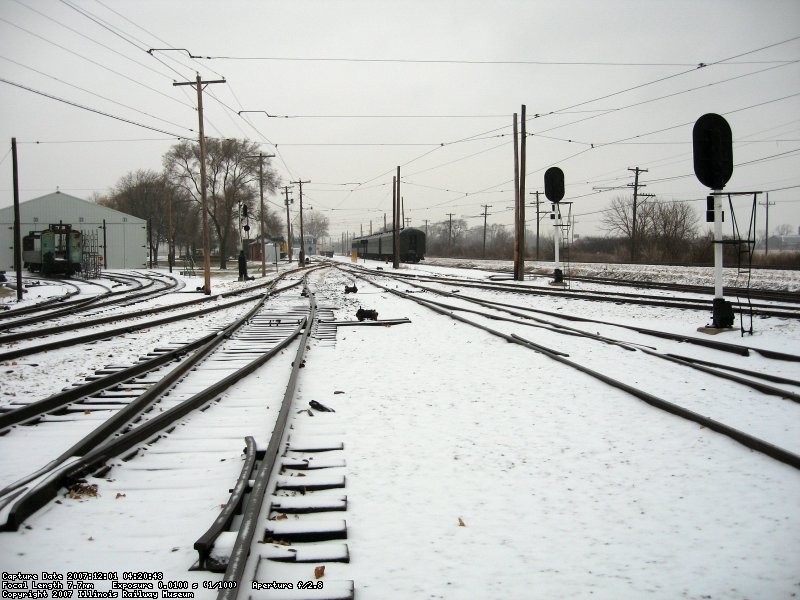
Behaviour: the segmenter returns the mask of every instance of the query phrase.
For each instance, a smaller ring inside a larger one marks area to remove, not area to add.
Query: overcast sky
[[[639,177],[656,201],[690,200],[700,216],[707,192],[693,174],[691,132],[695,120],[709,111],[724,115],[733,130],[735,170],[725,191],[770,190],[770,230],[783,223],[800,226],[800,3],[796,0],[671,0],[518,1],[420,0],[308,1],[0,0],[0,171],[0,207],[12,204],[11,137],[17,137],[22,201],[59,190],[84,198],[105,193],[128,171],[161,168],[161,157],[180,136],[197,139],[196,97],[191,87],[174,87],[173,81],[225,79],[227,83],[208,85],[204,99],[207,136],[248,138],[261,143],[284,183],[304,179],[304,206],[329,215],[332,235],[378,226],[391,210],[391,179],[399,164],[406,215],[412,226],[466,216],[470,225],[482,224],[483,205],[489,204],[489,223],[511,224],[513,213],[512,114],[527,106],[527,189],[543,191],[543,171],[555,164],[563,169],[579,235],[598,234],[602,212],[616,194],[630,194],[633,166],[649,170]],[[748,220],[753,197],[737,199],[737,219]],[[186,52],[147,49],[181,48],[204,58],[191,60]],[[272,196],[272,208],[283,209],[283,196]],[[764,206],[758,206],[759,230],[764,226]],[[532,206],[528,227],[535,228]]]

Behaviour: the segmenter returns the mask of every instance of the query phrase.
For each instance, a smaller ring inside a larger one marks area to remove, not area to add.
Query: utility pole
[[[487,224],[488,208],[492,207],[492,205],[483,205],[484,211],[484,217],[483,240],[483,253],[482,258],[485,259],[486,257],[486,236]]]
[[[294,201],[289,198],[289,186],[284,186],[285,200],[287,224],[287,254],[288,262],[291,263],[293,258],[293,252],[292,248],[293,244],[292,235],[290,215],[289,206]]]
[[[634,172],[634,184],[628,184],[628,187],[632,187],[634,191],[633,196],[632,224],[631,241],[631,248],[630,261],[635,262],[635,249],[637,226],[637,201],[639,196],[646,197],[653,197],[653,194],[639,194],[638,191],[639,187],[647,187],[643,184],[639,184],[639,173],[647,173],[648,169],[641,169],[638,167],[633,168],[628,168],[628,170]]]
[[[173,216],[173,210],[174,192],[169,192],[168,207],[168,264],[169,272],[172,273],[174,261],[174,239]]]
[[[525,219],[526,160],[526,105],[521,105],[521,123],[520,154],[519,177],[519,190],[518,194],[519,202],[519,238],[518,242],[519,248],[518,255],[519,259],[516,268],[515,279],[519,281],[524,281],[525,245],[526,230]]]
[[[310,183],[310,180],[305,181],[299,180],[298,181],[289,183],[299,184],[299,190],[300,228],[300,240],[301,244],[300,249],[299,262],[300,266],[305,266],[305,246],[303,222],[303,198],[302,187],[303,183]]]
[[[213,80],[203,81],[198,73],[194,82],[174,82],[172,86],[180,86],[189,85],[196,86],[199,126],[200,167],[202,210],[203,239],[204,261],[204,293],[209,296],[211,292],[210,275],[210,240],[208,222],[206,171],[206,160],[204,126],[202,96],[203,86],[216,83],[226,83],[225,79],[219,80]]]
[[[13,193],[14,215],[13,235],[14,237],[14,266],[16,274],[16,293],[18,302],[22,301],[23,297],[22,278],[22,265],[21,226],[21,219],[19,203],[18,159],[16,138],[12,137],[11,145],[12,157],[12,171]]]
[[[518,134],[518,117],[517,113],[513,113],[513,134],[514,176],[514,215],[515,229],[513,259],[513,266],[514,280],[517,280],[519,260],[520,214],[519,181],[519,157]]]
[[[394,221],[393,226],[394,230],[393,235],[393,269],[399,269],[399,234],[401,214],[400,176],[400,166],[397,166],[397,173],[395,179],[394,177],[396,189],[392,195],[395,200]]]
[[[425,226],[425,230],[426,240],[428,236],[428,224],[429,220],[427,219],[424,220]]]
[[[454,215],[454,213],[447,213],[447,216],[449,216],[449,224],[448,247],[448,257],[452,257],[452,218]]]
[[[769,243],[769,205],[775,205],[775,202],[769,202],[769,192],[766,192],[766,199],[764,203],[758,203],[765,206],[766,214],[765,225],[766,229],[765,236],[765,256],[768,255]]]
[[[272,154],[266,155],[260,152],[258,155],[249,155],[244,158],[259,158],[259,179],[260,201],[260,238],[262,265],[262,277],[265,277],[266,272],[265,251],[264,220],[264,202],[263,179],[263,158],[272,158],[276,156]],[[277,248],[276,250],[276,262],[277,260]]]
[[[536,208],[536,252],[535,256],[537,261],[539,260],[539,248],[540,226],[540,203],[539,196],[540,192],[538,190],[534,192],[529,193],[536,196],[536,200],[535,204]]]

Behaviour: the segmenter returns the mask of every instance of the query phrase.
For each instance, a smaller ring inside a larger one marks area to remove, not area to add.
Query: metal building
[[[97,236],[99,249],[105,268],[118,269],[147,267],[147,233],[145,220],[58,191],[50,194],[20,203],[21,225],[21,238],[33,231],[46,230],[50,224],[71,224],[74,230],[80,230],[85,237]],[[14,207],[0,208],[0,271],[14,271],[13,248]]]

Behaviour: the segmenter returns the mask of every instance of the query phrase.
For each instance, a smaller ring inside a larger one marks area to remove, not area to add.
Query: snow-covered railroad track
[[[131,332],[183,321],[229,309],[250,302],[255,302],[261,294],[217,302],[191,311],[180,310],[181,307],[168,306],[92,320],[86,320],[68,325],[42,330],[0,336],[0,343],[5,345],[4,351],[0,352],[0,360],[7,361],[48,351],[101,340]],[[52,338],[52,341],[34,342],[41,338]],[[109,329],[106,325],[117,323],[117,327]],[[83,330],[88,332],[81,335],[74,334]],[[156,314],[156,318],[146,318]]]
[[[41,469],[7,486],[4,491],[3,513],[6,517],[6,529],[16,529],[24,519],[54,496],[61,487],[73,484],[81,477],[100,468],[111,458],[150,441],[188,413],[208,404],[230,387],[262,365],[292,341],[304,327],[308,309],[296,308],[277,310],[264,309],[260,304],[244,318],[210,341],[192,358],[170,370],[170,374],[162,381],[140,381],[141,394],[121,405],[112,405],[107,397],[94,400],[94,410],[86,409],[94,419],[104,412],[106,419],[100,427],[94,429]],[[0,438],[0,443],[23,446],[10,449],[17,455],[24,456],[27,439],[12,434]],[[74,425],[73,431],[85,432],[93,421],[73,414],[64,420]],[[76,438],[73,433],[67,436],[67,445]],[[41,425],[52,432],[53,425]],[[48,420],[63,420],[51,416]]]
[[[745,446],[800,469],[800,427],[796,425],[800,398],[800,382],[787,371],[786,377],[776,377],[775,361],[770,361],[769,372],[762,375],[750,369],[747,377],[729,372],[737,367],[719,363],[719,357],[714,357],[720,369],[698,364],[693,358],[658,351],[639,337],[620,337],[618,332],[604,335],[538,319],[533,322],[509,317],[497,309],[472,300],[454,296],[447,305],[420,294],[409,294],[371,281],[379,288],[414,301],[443,314],[534,350],[634,396],[655,407],[727,436]],[[776,384],[765,382],[765,378],[777,379]],[[696,392],[713,388],[713,394]],[[380,274],[384,278],[392,279],[390,274]],[[530,337],[535,330],[535,343]],[[514,315],[525,316],[516,310]]]
[[[169,274],[153,272],[124,274],[107,272],[102,280],[105,284],[98,281],[73,281],[63,280],[58,283],[62,285],[76,288],[76,292],[50,302],[18,309],[11,308],[0,315],[0,327],[4,329],[17,328],[32,325],[39,326],[70,315],[80,315],[90,311],[97,311],[109,308],[116,308],[145,301],[177,290],[180,284],[178,280]],[[105,291],[101,294],[86,296],[79,296],[83,287],[98,287]],[[78,296],[71,301],[64,298],[74,295]],[[29,287],[26,291],[32,292],[36,287]],[[49,280],[37,280],[42,284]]]
[[[662,307],[677,309],[707,311],[710,315],[712,308],[711,296],[698,296],[695,289],[689,294],[674,295],[678,292],[687,292],[689,288],[682,286],[662,286],[663,293],[653,294],[645,294],[640,291],[621,292],[607,289],[596,285],[586,289],[574,288],[553,287],[508,281],[449,277],[412,271],[413,272],[392,272],[393,277],[411,282],[427,282],[444,286],[457,286],[464,289],[504,292],[515,294],[597,302],[611,302],[639,306]],[[768,303],[750,303],[754,316],[800,319],[800,311],[796,301],[792,302],[782,299]],[[375,272],[362,267],[355,267],[359,272],[372,274]],[[737,303],[737,312],[742,308],[748,312],[748,304],[740,308]]]
[[[197,566],[226,572],[218,596],[219,600],[246,598],[269,600],[353,600],[355,587],[353,580],[325,578],[326,564],[350,562],[346,520],[340,515],[347,509],[345,462],[341,455],[343,448],[343,424],[332,409],[313,400],[305,406],[296,400],[297,387],[314,327],[307,327],[300,341],[275,425],[265,450],[252,470],[249,495],[235,530],[218,533],[210,544],[208,532],[194,544],[201,556]],[[332,310],[325,308],[319,315],[315,295],[308,289],[311,303],[310,320],[315,321],[321,316],[330,320]],[[320,339],[331,339],[326,332]],[[243,471],[240,481],[248,476]]]

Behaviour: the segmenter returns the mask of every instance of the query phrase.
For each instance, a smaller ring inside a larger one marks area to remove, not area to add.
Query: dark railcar
[[[380,260],[393,260],[393,231],[366,236],[353,238],[351,248],[359,257]],[[414,228],[404,228],[399,233],[399,257],[402,262],[411,262],[416,263],[424,259],[426,248],[426,237],[424,231]]]

